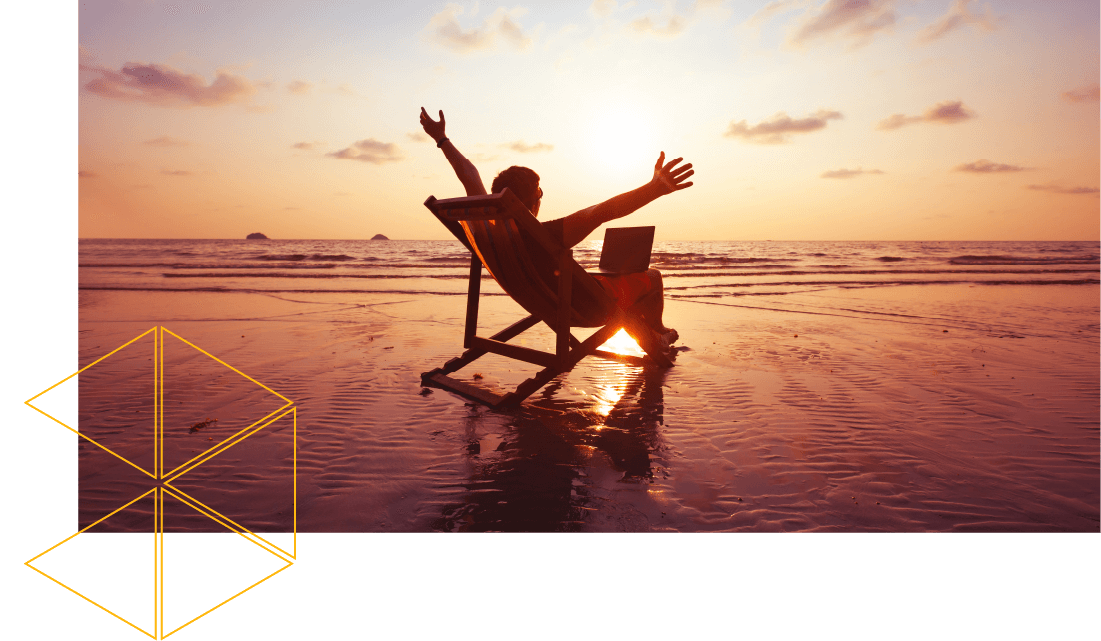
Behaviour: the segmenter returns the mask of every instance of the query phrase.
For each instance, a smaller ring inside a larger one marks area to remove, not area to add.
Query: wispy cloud
[[[160,172],[164,175],[181,177],[192,176],[193,172],[185,170],[163,170]]]
[[[613,0],[596,0],[587,8],[590,15],[614,31],[621,30],[633,35],[646,37],[673,38],[680,36],[699,18],[701,13],[709,11],[724,18],[728,10],[723,8],[724,0],[696,0],[678,13],[675,9],[675,2],[665,1],[661,9],[634,18],[625,23],[614,20],[613,14],[637,6],[636,2],[630,1],[621,5]]]
[[[295,80],[287,84],[287,90],[291,93],[297,95],[305,95],[312,89],[313,85],[305,81]]]
[[[101,76],[83,85],[86,91],[113,100],[139,102],[161,107],[211,107],[232,104],[245,104],[257,90],[255,84],[244,78],[219,69],[214,80],[209,84],[198,74],[187,74],[167,66],[157,64],[127,63],[118,71],[96,66],[80,65],[81,70],[96,72]]]
[[[168,136],[163,136],[153,139],[144,141],[143,144],[155,147],[181,147],[188,146],[190,143],[184,140],[175,138]]]
[[[901,114],[895,114],[881,121],[876,125],[876,129],[883,130],[894,130],[912,124],[923,123],[954,124],[974,118],[977,116],[960,101],[943,101],[928,109],[921,116],[909,116]]]
[[[1094,84],[1063,92],[1062,97],[1069,102],[1080,103],[1098,102],[1101,97],[1101,86]]]
[[[306,151],[311,151],[316,149],[320,147],[326,143],[316,141],[314,142],[298,142],[293,144],[292,148],[301,150]]]
[[[974,162],[962,164],[954,168],[954,171],[983,174],[996,173],[1006,173],[1027,171],[1031,168],[1007,164],[995,163],[985,159],[981,159]]]
[[[537,143],[530,145],[527,144],[522,141],[515,141],[517,142],[506,143],[499,146],[521,153],[529,153],[548,152],[554,149],[553,145],[542,143]]]
[[[674,37],[679,35],[684,32],[686,25],[686,21],[684,17],[677,15],[671,15],[663,23],[659,22],[650,16],[645,16],[632,21],[628,25],[631,30],[637,34],[661,36],[662,37]]]
[[[1026,189],[1051,193],[1073,195],[1081,195],[1098,194],[1101,190],[1095,187],[1069,187],[1051,184],[1045,185],[1028,185]]]
[[[839,39],[848,40],[855,48],[867,44],[877,33],[891,31],[897,19],[893,0],[829,0],[820,7],[810,9],[796,19],[788,40],[791,45],[802,46],[817,40]]]
[[[997,29],[1007,19],[995,16],[987,6],[983,14],[972,13],[968,7],[972,0],[956,0],[946,14],[924,28],[917,36],[919,42],[931,42],[937,40],[958,29],[970,25],[989,31]]]
[[[423,132],[410,132],[405,135],[410,141],[415,142],[427,142],[432,139]]]
[[[857,177],[863,175],[877,175],[886,173],[878,169],[863,170],[861,167],[856,169],[846,169],[830,170],[821,174],[820,178],[841,179],[848,179]]]
[[[760,9],[747,19],[744,24],[751,27],[759,27],[772,18],[776,16],[790,11],[797,8],[801,4],[805,4],[806,0],[773,0]]]
[[[605,19],[611,16],[611,15],[618,7],[616,0],[594,0],[588,8],[588,12],[594,17],[598,19]]]
[[[83,178],[93,178],[99,175],[91,171],[85,170],[79,170],[78,173],[78,177]]]
[[[426,30],[426,39],[455,53],[466,54],[495,48],[499,39],[517,50],[525,50],[534,42],[513,19],[526,11],[522,9],[508,11],[502,7],[497,9],[477,26],[464,30],[457,19],[465,11],[459,4],[448,4],[444,9],[431,18]]]
[[[840,112],[829,110],[821,110],[807,117],[799,119],[793,119],[783,112],[778,113],[769,119],[761,122],[751,127],[743,120],[739,122],[731,122],[723,136],[733,138],[741,138],[750,142],[765,144],[779,144],[787,142],[791,134],[799,134],[808,133],[825,128],[829,120],[844,118]]]
[[[395,143],[385,143],[372,139],[365,139],[354,143],[349,147],[326,155],[339,159],[356,160],[373,164],[381,164],[403,160],[400,150]]]

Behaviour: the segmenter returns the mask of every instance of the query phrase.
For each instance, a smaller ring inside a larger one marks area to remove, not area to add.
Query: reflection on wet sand
[[[568,373],[551,382],[508,420],[504,437],[490,450],[496,438],[487,443],[478,440],[474,429],[484,408],[471,405],[468,426],[470,476],[461,503],[446,505],[431,529],[449,531],[583,531],[601,499],[593,493],[592,472],[606,460],[622,482],[644,482],[662,468],[654,462],[662,450],[663,395],[662,386],[667,370],[654,367],[642,368],[603,360],[588,371],[584,380],[570,381],[593,392],[580,400],[562,398],[560,392],[570,378]]]

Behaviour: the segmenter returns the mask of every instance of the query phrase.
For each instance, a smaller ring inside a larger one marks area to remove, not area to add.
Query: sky
[[[541,220],[561,217],[646,183],[660,151],[694,164],[694,186],[656,201],[616,225],[657,225],[657,240],[1097,240],[1099,236],[1099,4],[1092,0],[1054,2],[934,0],[629,1],[489,3],[242,0],[214,1],[88,0],[79,7],[78,130],[79,237],[84,238],[240,238],[257,231],[274,238],[359,239],[380,233],[394,239],[450,239],[422,201],[465,195],[444,156],[418,126],[419,109],[446,114],[448,138],[477,166],[486,185],[509,165],[528,165],[541,175]]]

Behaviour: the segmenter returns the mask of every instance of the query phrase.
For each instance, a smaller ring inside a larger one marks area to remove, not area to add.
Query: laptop
[[[597,273],[606,274],[619,274],[645,272],[649,267],[655,230],[654,226],[639,227],[609,228],[606,231]]]

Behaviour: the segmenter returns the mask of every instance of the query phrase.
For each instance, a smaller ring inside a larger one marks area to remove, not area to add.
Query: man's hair
[[[539,177],[534,171],[526,167],[512,166],[500,172],[493,181],[491,189],[492,193],[498,193],[508,187],[530,211],[536,202]]]

